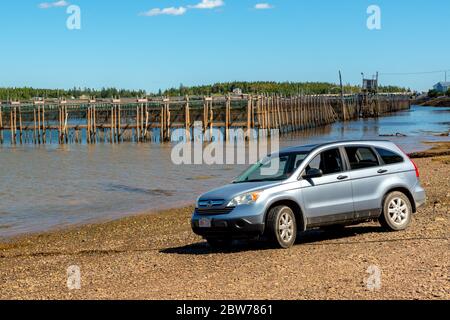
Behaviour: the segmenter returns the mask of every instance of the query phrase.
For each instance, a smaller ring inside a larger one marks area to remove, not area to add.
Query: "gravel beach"
[[[145,214],[110,222],[71,228],[44,234],[25,236],[0,242],[0,299],[7,299],[450,299],[450,156],[437,156],[415,160],[421,171],[421,181],[427,191],[428,204],[417,213],[410,229],[399,233],[383,232],[376,222],[332,232],[315,230],[300,235],[296,246],[289,250],[274,250],[264,242],[239,242],[229,251],[212,251],[203,240],[192,233],[190,227],[191,208],[176,209],[155,214]],[[67,268],[74,265],[79,266],[81,273],[81,290],[69,290],[67,286]],[[381,287],[375,290],[368,290],[366,283],[371,265],[381,270]]]

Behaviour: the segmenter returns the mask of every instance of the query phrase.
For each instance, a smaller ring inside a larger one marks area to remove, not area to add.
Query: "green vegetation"
[[[250,94],[277,94],[287,96],[301,94],[336,94],[340,93],[339,85],[332,83],[318,82],[230,82],[228,83],[218,83],[211,85],[207,85],[188,87],[181,85],[177,88],[173,88],[163,91],[160,90],[156,95],[174,96],[195,95],[199,96],[208,95],[223,95],[232,92],[236,89],[241,89],[243,93]],[[0,100],[5,100],[9,99],[18,100],[27,100],[40,97],[41,98],[90,98],[88,97],[102,98],[123,97],[121,98],[140,97],[148,95],[145,90],[130,90],[111,88],[103,88],[99,90],[87,88],[75,88],[67,90],[59,89],[40,89],[26,87],[22,88],[0,88]],[[393,86],[379,87],[379,92],[402,92],[409,91],[407,89]],[[348,84],[344,86],[344,93],[355,93],[360,92],[360,87]]]
[[[178,88],[172,88],[163,92],[164,95],[171,96],[196,95],[222,95],[231,92],[235,89],[241,89],[243,93],[250,94],[259,94],[263,93],[272,94],[278,94],[287,96],[301,94],[336,94],[340,93],[340,88],[338,84],[322,82],[229,82],[227,83],[217,83],[213,85],[209,85],[186,87],[182,85]],[[406,89],[394,86],[379,87],[380,92],[401,92],[410,91]],[[355,93],[360,92],[361,88],[359,87],[348,84],[344,86],[344,93]]]
[[[23,88],[0,88],[0,100],[12,99],[17,100],[27,100],[38,97],[53,98],[79,98],[83,96],[88,97],[102,98],[121,97],[141,97],[146,95],[145,90],[130,90],[111,88],[103,88],[99,90],[84,88],[85,89],[75,88],[67,90],[53,89],[38,89],[25,87]]]
[[[431,89],[433,90],[429,90],[428,95],[429,98],[436,98],[441,95],[437,90]]]
[[[446,96],[450,97],[450,88],[449,88],[446,93]]]

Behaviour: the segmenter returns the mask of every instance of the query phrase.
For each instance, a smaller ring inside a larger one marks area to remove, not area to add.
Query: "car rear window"
[[[369,168],[379,166],[378,158],[371,148],[367,147],[346,147],[345,149],[350,163],[351,169],[354,170]]]
[[[390,164],[394,164],[401,163],[404,161],[403,157],[396,153],[385,149],[380,148],[376,148],[376,150],[380,156],[383,160],[385,164],[389,165]]]

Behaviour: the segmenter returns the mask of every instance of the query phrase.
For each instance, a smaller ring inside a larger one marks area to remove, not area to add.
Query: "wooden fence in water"
[[[226,140],[230,137],[229,131],[233,128],[250,129],[260,129],[267,134],[272,129],[278,129],[283,133],[327,125],[339,121],[345,121],[365,117],[377,117],[387,113],[410,109],[410,100],[408,95],[398,94],[385,94],[371,95],[357,94],[340,96],[332,95],[306,95],[287,97],[264,95],[220,96],[137,99],[79,100],[55,100],[1,103],[0,108],[0,143],[8,142],[12,144],[82,143],[93,144],[101,142],[118,143],[129,141],[137,142],[158,141],[162,142],[171,141],[171,134],[174,129],[185,129],[187,139],[192,139],[192,128],[200,126],[206,135],[215,128],[222,128]]]

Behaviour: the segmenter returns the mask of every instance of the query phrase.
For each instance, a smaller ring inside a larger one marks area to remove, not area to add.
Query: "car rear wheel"
[[[285,249],[289,248],[293,246],[296,240],[297,232],[297,227],[295,215],[292,210],[292,209],[287,206],[278,206],[273,208],[269,211],[267,221],[267,225],[268,235],[278,247]]]
[[[410,201],[408,197],[404,194],[400,192],[392,192],[386,196],[383,207],[383,212],[380,218],[380,222],[382,226],[386,229],[390,231],[399,231],[407,229],[411,223],[412,217],[412,206]]]

